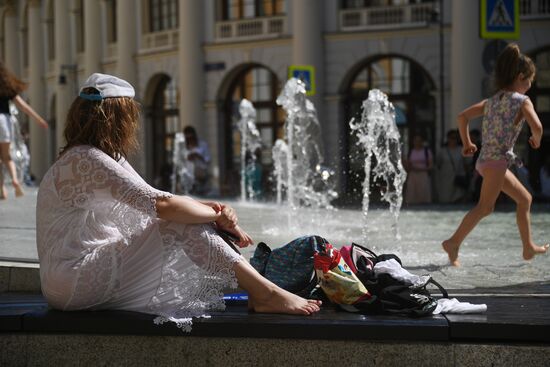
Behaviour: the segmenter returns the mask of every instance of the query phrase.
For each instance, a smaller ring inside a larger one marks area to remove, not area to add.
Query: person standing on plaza
[[[462,150],[459,144],[459,136],[457,130],[451,130],[447,132],[447,139],[446,144],[441,151],[436,161],[437,184],[436,189],[438,196],[438,202],[443,203],[455,203],[461,201],[464,197],[469,185],[468,178],[466,172],[466,162],[461,152]]]
[[[48,128],[47,122],[30,107],[19,95],[27,86],[21,81],[0,62],[0,162],[0,169],[5,166],[11,178],[16,198],[24,195],[21,184],[18,179],[15,164],[11,157],[10,148],[15,136],[13,116],[11,116],[9,104],[11,100],[17,106],[19,110],[26,114],[37,122],[41,127]],[[7,192],[2,179],[1,183],[0,199],[7,199]]]
[[[538,254],[546,253],[549,245],[539,246],[535,244],[531,236],[530,219],[530,209],[532,197],[528,191],[508,168],[516,159],[513,148],[526,119],[531,133],[529,143],[533,149],[539,149],[543,130],[542,125],[529,98],[525,94],[530,88],[535,75],[535,65],[529,57],[521,53],[517,44],[509,44],[497,58],[495,69],[495,83],[498,90],[492,97],[474,104],[458,115],[458,126],[463,146],[463,156],[471,157],[479,148],[471,141],[468,126],[471,119],[482,116],[482,147],[475,167],[483,177],[480,197],[477,205],[466,214],[454,234],[441,244],[448,255],[451,265],[459,266],[458,255],[460,246],[468,234],[473,230],[480,220],[490,214],[500,193],[503,192],[516,202],[516,220],[523,247],[523,258],[528,261]]]
[[[405,196],[405,204],[427,204],[432,202],[432,189],[430,173],[433,167],[433,155],[431,151],[425,144],[423,137],[419,134],[415,134],[413,138],[413,146],[404,162],[404,166],[407,171],[407,176]]]
[[[190,331],[193,317],[207,316],[211,311],[224,309],[223,290],[239,286],[248,292],[250,309],[257,312],[308,315],[319,311],[321,302],[302,298],[284,290],[262,276],[219,235],[219,231],[230,232],[235,238],[239,247],[252,245],[252,238],[239,226],[235,210],[219,202],[199,201],[187,196],[180,196],[154,189],[139,176],[127,161],[127,155],[136,149],[139,106],[134,100],[135,91],[129,83],[114,76],[95,73],[86,80],[69,110],[64,132],[66,144],[58,158],[43,177],[37,196],[37,243],[42,291],[50,306],[62,310],[90,310],[111,309],[135,311],[157,315],[156,323],[172,321],[185,330]]]

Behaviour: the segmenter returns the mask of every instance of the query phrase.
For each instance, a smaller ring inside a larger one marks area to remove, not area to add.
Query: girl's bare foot
[[[443,249],[447,252],[451,266],[459,267],[460,266],[460,262],[458,260],[458,255],[459,245],[453,244],[450,240],[446,240],[441,243],[443,244],[442,245]]]
[[[531,244],[531,246],[523,248],[523,258],[526,260],[530,260],[536,255],[542,254],[546,253],[548,249],[550,246],[550,244],[546,244],[542,246],[538,246],[533,244]]]
[[[261,297],[253,298],[249,295],[249,309],[261,313],[278,313],[285,314],[310,315],[320,310],[321,301],[317,300],[308,300],[291,293],[285,290],[279,288],[271,291],[271,293]]]
[[[13,184],[15,191],[15,196],[17,197],[21,197],[25,194],[24,193],[22,189],[20,184],[14,182]]]
[[[0,189],[0,199],[3,199],[1,200],[7,199],[7,191],[5,186],[3,184]]]

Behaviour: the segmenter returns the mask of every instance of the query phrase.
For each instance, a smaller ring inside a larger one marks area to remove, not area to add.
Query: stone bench
[[[227,301],[227,311],[213,314],[211,318],[194,320],[192,333],[184,333],[171,322],[155,326],[152,315],[124,311],[62,312],[50,309],[40,293],[16,292],[0,292],[0,366],[53,365],[153,365],[157,366],[186,365],[262,366],[311,365],[320,366],[351,365],[448,366],[461,365],[550,366],[550,296],[546,294],[512,294],[506,295],[462,294],[450,293],[463,301],[488,304],[488,313],[472,315],[436,315],[418,319],[389,315],[365,315],[348,313],[327,305],[317,314],[308,317],[300,316],[249,313],[243,301]]]

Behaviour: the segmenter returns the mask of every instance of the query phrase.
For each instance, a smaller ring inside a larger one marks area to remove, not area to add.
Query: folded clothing
[[[477,313],[483,313],[487,311],[487,304],[472,304],[468,302],[461,302],[454,298],[449,299],[447,298],[442,298],[437,300],[437,306],[433,313],[433,314],[448,313],[466,314]]]

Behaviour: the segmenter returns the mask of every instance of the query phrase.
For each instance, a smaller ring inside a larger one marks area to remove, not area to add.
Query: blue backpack
[[[315,252],[322,252],[327,244],[327,240],[319,236],[303,236],[292,241],[282,247],[271,250],[268,245],[262,242],[258,244],[253,256],[250,260],[251,265],[262,275],[280,287],[292,293],[305,297],[311,296],[317,285],[317,281],[313,263],[313,256]]]

